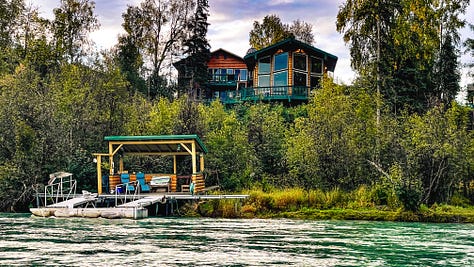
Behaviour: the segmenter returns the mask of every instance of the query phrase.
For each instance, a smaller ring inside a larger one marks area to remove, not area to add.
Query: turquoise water
[[[474,266],[474,224],[439,224],[345,221],[307,221],[280,219],[261,220],[255,219],[152,218],[140,220],[121,220],[66,218],[38,218],[25,214],[0,214],[0,266],[277,266]]]

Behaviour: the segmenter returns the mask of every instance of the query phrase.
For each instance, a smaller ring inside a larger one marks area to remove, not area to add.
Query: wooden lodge
[[[205,100],[211,100],[218,99],[225,104],[232,104],[247,101],[272,101],[295,102],[306,102],[309,98],[311,91],[319,88],[323,75],[331,75],[334,71],[338,57],[293,38],[289,38],[270,46],[259,50],[250,49],[244,59],[238,56],[222,49],[212,52],[210,59],[207,63],[208,71],[208,82],[204,85],[199,85],[200,90],[207,92],[204,96]],[[192,71],[186,68],[186,58],[174,64],[178,71],[178,84],[191,90],[196,87],[192,79]]]

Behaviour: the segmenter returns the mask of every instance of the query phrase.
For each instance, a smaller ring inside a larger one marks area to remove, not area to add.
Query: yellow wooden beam
[[[114,174],[114,170],[113,170],[114,165],[113,158],[113,146],[110,142],[109,144],[109,174],[112,175]]]
[[[118,151],[121,147],[122,149],[123,144],[121,144],[113,151],[112,155],[115,155]]]
[[[173,171],[174,175],[177,175],[177,157],[175,154],[173,157]]]
[[[185,148],[186,151],[190,154],[192,154],[192,152],[184,143],[180,143],[181,147]]]
[[[102,173],[101,168],[102,154],[101,156],[100,154],[96,156],[97,170],[97,175],[98,193],[99,195],[102,194]]]
[[[191,154],[187,152],[129,152],[125,155],[132,156],[188,156]]]
[[[196,146],[194,141],[192,144],[191,154],[192,158],[192,170],[193,174],[197,172],[197,164],[196,160],[197,162],[196,155]]]
[[[204,157],[203,153],[200,153],[200,172],[203,172],[204,170]]]
[[[123,173],[124,169],[124,166],[123,157],[120,157],[119,160],[119,173]]]

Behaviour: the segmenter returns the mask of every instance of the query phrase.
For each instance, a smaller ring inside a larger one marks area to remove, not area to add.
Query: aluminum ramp
[[[88,203],[92,203],[96,201],[96,198],[86,197],[77,197],[71,199],[53,204],[47,206],[45,207],[52,208],[69,208],[71,209],[77,206]]]
[[[164,203],[166,200],[164,195],[159,195],[161,196],[149,196],[130,202],[122,204],[117,206],[119,208],[137,208],[144,207],[158,203],[156,202]]]

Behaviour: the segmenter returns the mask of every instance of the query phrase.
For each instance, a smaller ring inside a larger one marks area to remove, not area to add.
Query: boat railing
[[[48,198],[52,199],[52,204],[59,203],[57,202],[67,200],[71,198],[76,194],[77,182],[75,179],[72,179],[72,175],[65,177],[61,177],[58,182],[54,182],[55,180],[51,183],[45,186],[45,192],[44,196],[45,198],[44,205],[47,206],[48,204]]]
[[[115,206],[119,205],[118,204],[118,201],[119,195],[122,196],[122,192],[120,191],[124,189],[123,194],[123,203],[126,203],[127,201],[128,196],[131,196],[131,201],[133,201],[139,198],[140,194],[140,186],[136,186],[136,181],[126,182],[128,183],[117,184],[115,187]],[[130,184],[131,186],[132,184],[135,188],[135,189],[132,194],[129,189]]]

